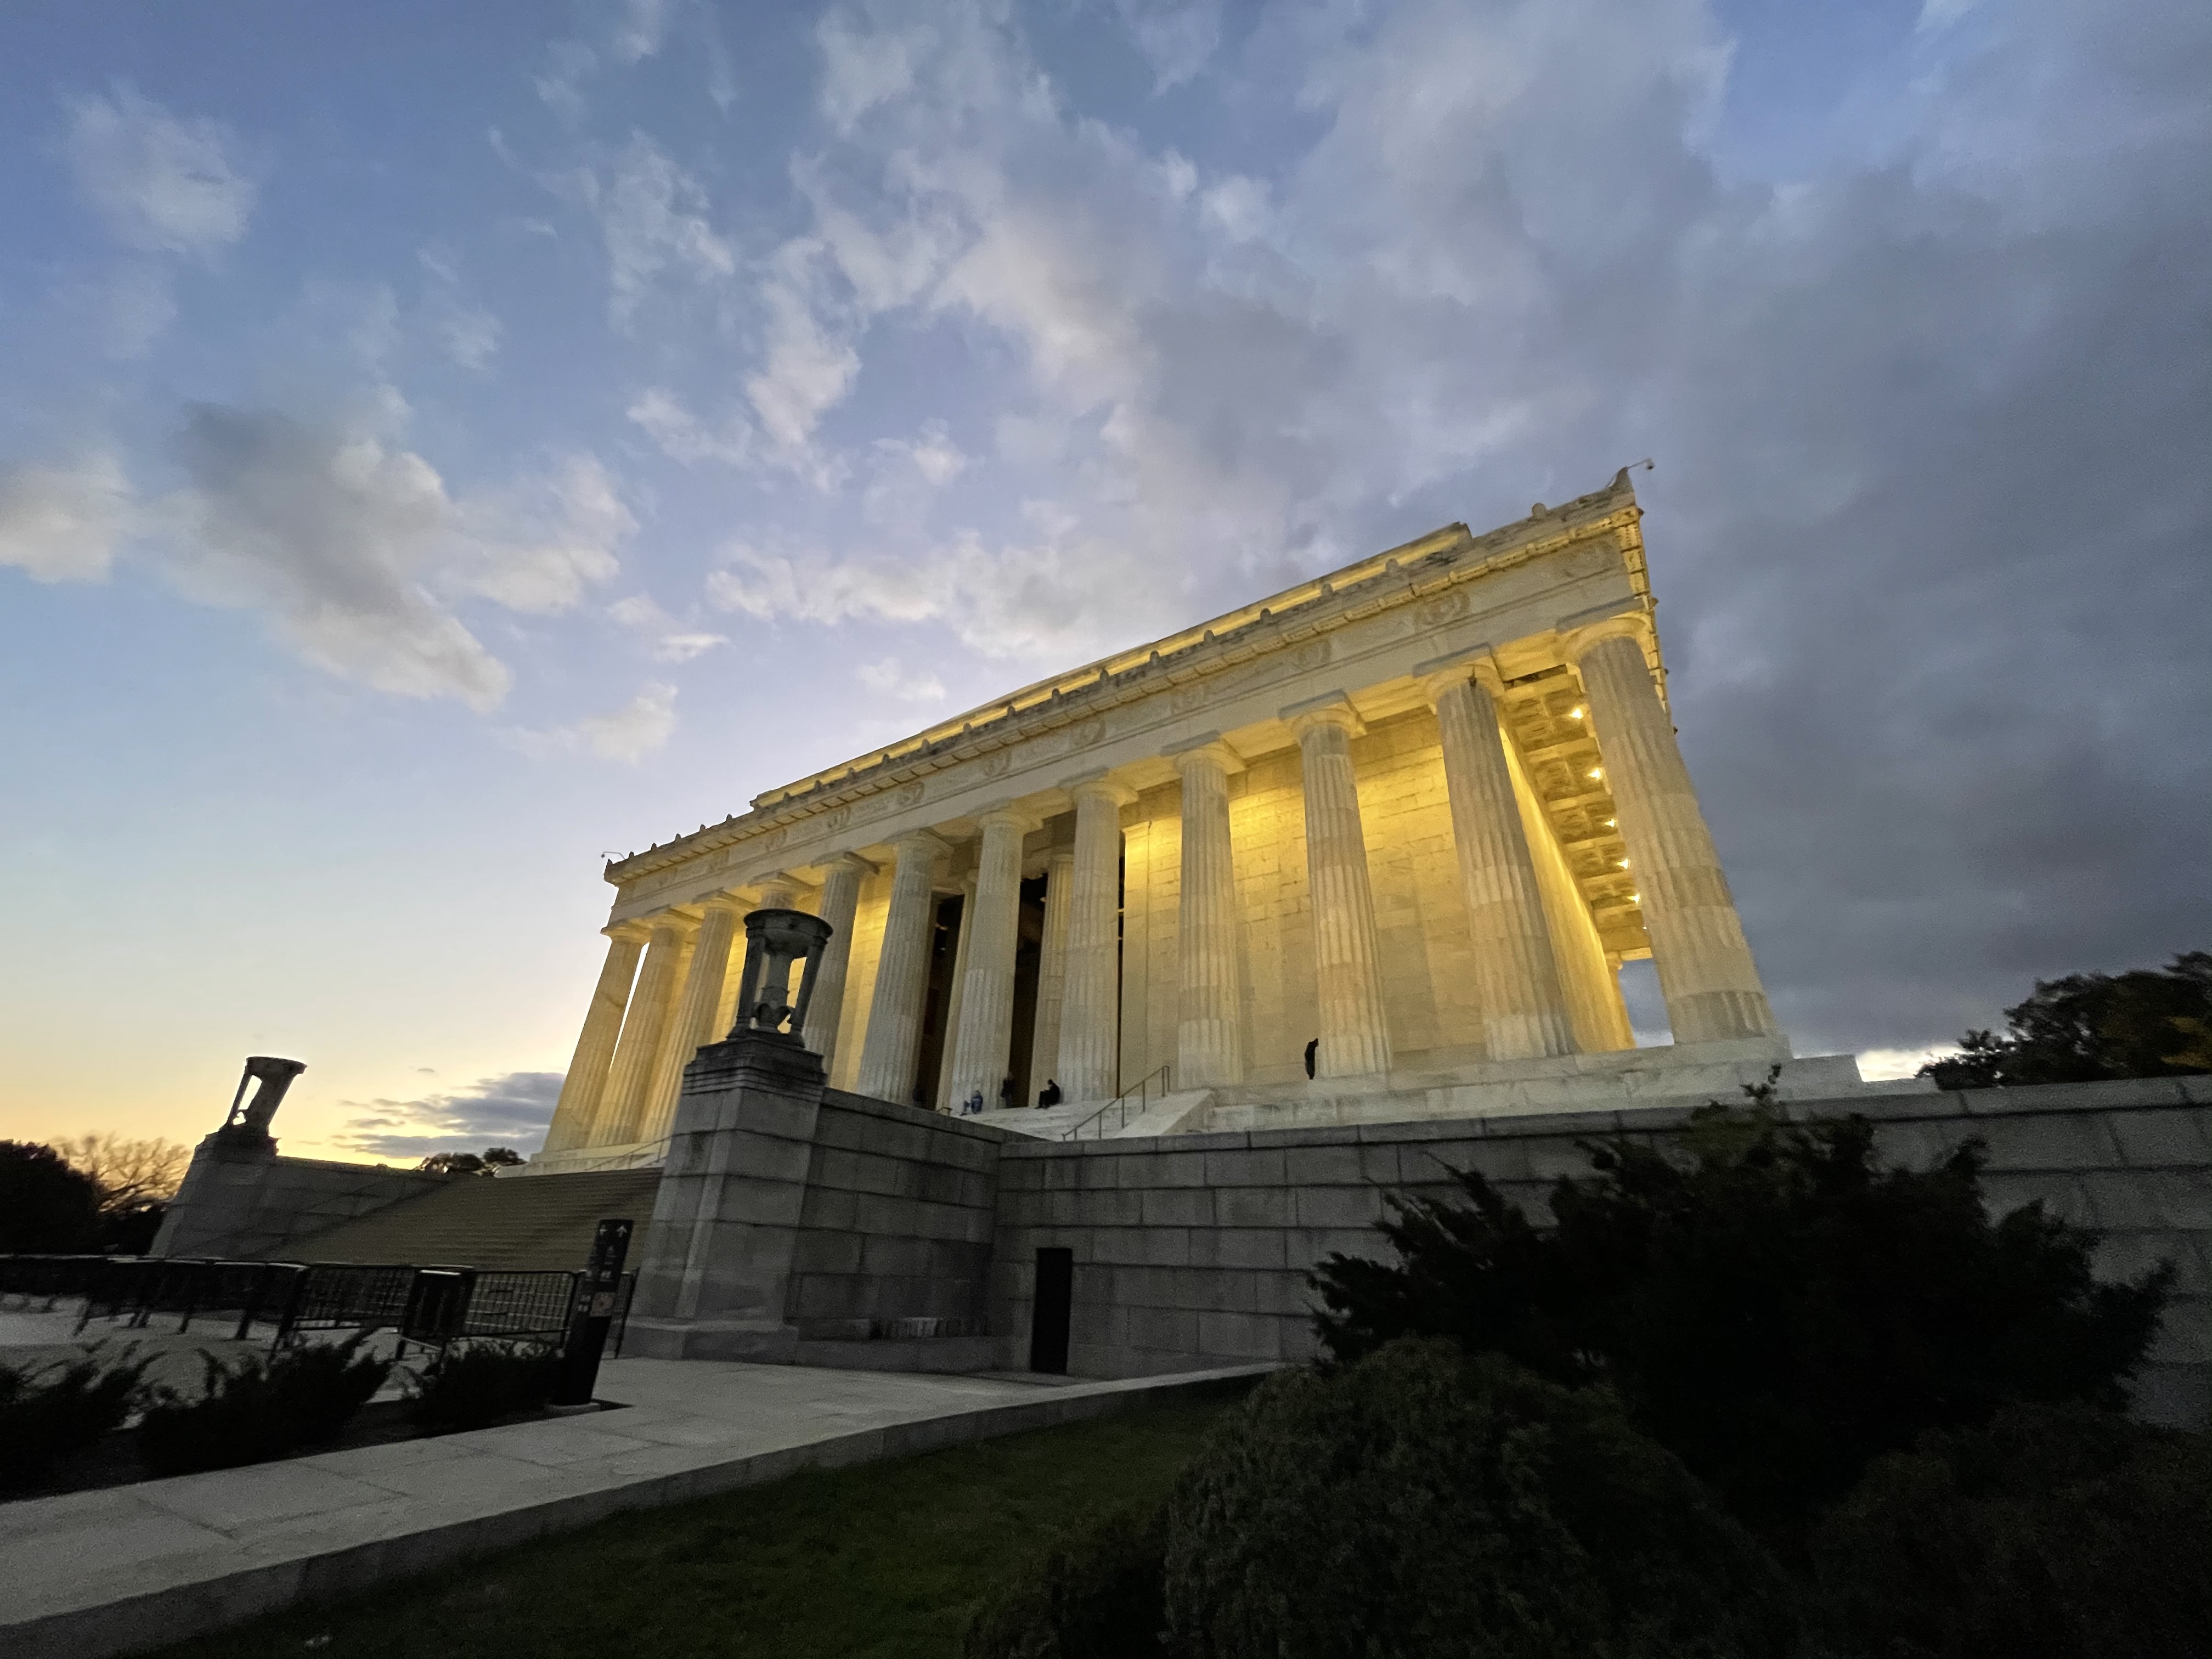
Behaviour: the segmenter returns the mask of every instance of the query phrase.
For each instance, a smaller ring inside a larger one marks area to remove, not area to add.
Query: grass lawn
[[[451,1659],[528,1655],[529,1659],[856,1659],[957,1655],[969,1607],[996,1577],[1065,1529],[1118,1505],[1161,1498],[1226,1402],[1212,1401],[1156,1407],[890,1462],[799,1474],[773,1484],[680,1506],[638,1511],[339,1602],[294,1609],[162,1650],[161,1659]]]

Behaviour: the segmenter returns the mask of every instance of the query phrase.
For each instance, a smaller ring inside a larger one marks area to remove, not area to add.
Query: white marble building
[[[1832,1097],[1864,1086],[1848,1055],[1794,1060],[1775,1023],[1671,725],[1636,501],[1626,470],[1606,489],[1478,537],[1457,524],[1178,634],[1035,684],[905,740],[758,796],[744,813],[610,865],[610,945],[536,1173],[658,1162],[690,1056],[730,1027],[743,912],[764,904],[814,910],[836,929],[805,1035],[840,1090],[947,1110],[980,1093],[996,1122],[1037,1134],[1154,1133],[1673,1103],[1725,1093],[1782,1061],[1784,1094]],[[1637,1048],[1618,988],[1621,962],[1655,959],[1674,1044]],[[1066,1103],[999,1114],[1002,1090],[1029,1103],[1054,1079]]]

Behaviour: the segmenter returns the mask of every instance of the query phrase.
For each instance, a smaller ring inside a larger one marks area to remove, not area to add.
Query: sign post
[[[618,1298],[624,1261],[634,1224],[629,1218],[610,1218],[599,1221],[580,1298],[566,1335],[557,1384],[550,1404],[555,1408],[583,1408],[592,1402],[597,1375]]]

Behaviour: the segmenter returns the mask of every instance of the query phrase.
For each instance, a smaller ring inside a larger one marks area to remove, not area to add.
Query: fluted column
[[[729,1028],[715,1029],[742,905],[732,896],[720,895],[708,901],[693,940],[691,956],[656,1073],[653,1093],[641,1118],[640,1139],[654,1139],[668,1133],[682,1085],[683,1073],[701,1046],[722,1039]]]
[[[937,873],[947,848],[945,842],[928,830],[917,830],[896,842],[894,874],[858,1080],[858,1093],[903,1104],[911,1099],[924,1009]]]
[[[980,818],[981,836],[961,1011],[952,1052],[952,1100],[961,1102],[980,1089],[989,1109],[1000,1105],[1000,1091],[1010,1072],[1024,838],[1032,823],[1028,816],[1001,807],[984,813]]]
[[[1602,624],[1569,641],[1569,649],[1580,672],[1624,842],[1676,1043],[1776,1036],[1778,1030],[1691,780],[1638,641],[1624,629]]]
[[[1179,1008],[1173,1085],[1177,1091],[1234,1084],[1243,1080],[1245,1060],[1238,959],[1242,917],[1236,888],[1228,796],[1229,777],[1244,768],[1242,757],[1216,735],[1180,750],[1172,756],[1182,781],[1181,862],[1178,919]]]
[[[759,879],[757,884],[759,890],[758,904],[753,908],[798,909],[800,883],[787,872],[779,871]]]
[[[1052,852],[1048,862],[1045,905],[1030,1072],[1023,1103],[1033,1105],[1048,1082],[1056,1080],[1065,975],[1069,899],[1073,860],[1072,850]]]
[[[653,1080],[688,938],[688,919],[669,911],[653,919],[650,935],[611,1066],[605,1099],[596,1118],[591,1146],[621,1145],[640,1139],[639,1127]]]
[[[826,1073],[834,1058],[841,1020],[852,946],[852,937],[861,884],[877,866],[856,854],[846,852],[830,860],[821,894],[820,916],[833,930],[817,971],[816,986],[803,1038],[805,1047],[820,1055]]]
[[[1108,1101],[1115,1095],[1118,1073],[1120,970],[1119,939],[1121,838],[1119,810],[1136,798],[1133,791],[1101,773],[1071,781],[1066,786],[1075,802],[1075,836],[1072,866],[1057,1072],[1066,1101]]]
[[[1473,946],[1473,967],[1489,1059],[1504,1060],[1562,1055],[1575,1052],[1572,1025],[1547,928],[1535,866],[1522,826],[1496,707],[1496,671],[1485,664],[1471,680],[1464,665],[1425,676],[1420,684],[1437,714],[1459,870]]]
[[[589,1143],[593,1120],[605,1093],[611,1067],[647,930],[627,922],[607,929],[608,949],[561,1091],[543,1151],[552,1152]]]
[[[957,1103],[952,1091],[954,1042],[961,1021],[965,988],[965,980],[975,910],[975,878],[972,872],[961,881],[962,901],[953,945],[953,957],[945,1013],[945,1024],[939,1051],[933,1106],[939,1112],[953,1112]]]
[[[1300,744],[1319,1023],[1316,1075],[1323,1078],[1367,1075],[1388,1071],[1391,1054],[1380,983],[1379,957],[1372,895],[1349,741],[1365,729],[1349,702],[1340,695],[1283,710]]]

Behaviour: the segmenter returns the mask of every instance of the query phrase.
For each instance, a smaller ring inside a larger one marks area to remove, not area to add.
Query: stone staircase
[[[627,1217],[637,1224],[628,1256],[632,1270],[641,1262],[661,1170],[650,1168],[501,1179],[461,1176],[421,1196],[406,1199],[299,1240],[275,1253],[290,1261],[465,1266],[488,1269],[581,1269],[586,1260],[599,1219]]]

